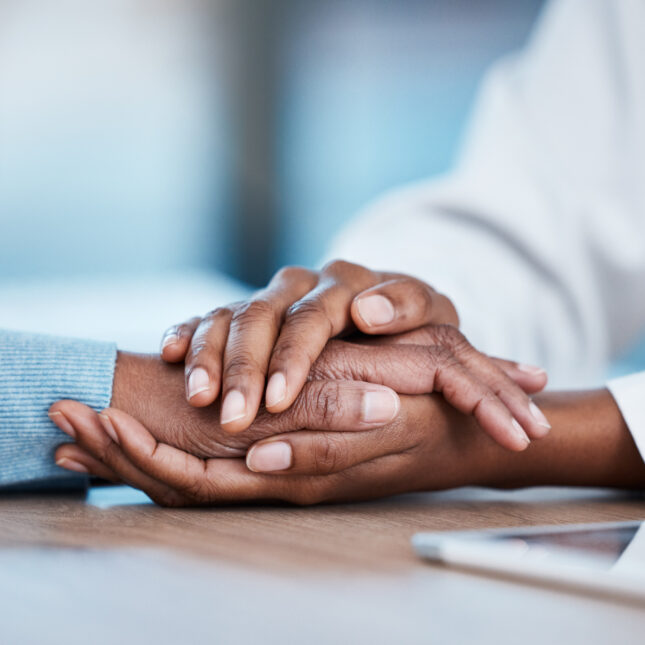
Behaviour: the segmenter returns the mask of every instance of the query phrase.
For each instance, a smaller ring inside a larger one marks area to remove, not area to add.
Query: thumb
[[[455,307],[447,297],[437,292],[428,285],[414,278],[402,277],[385,282],[364,291],[355,297],[351,306],[352,319],[357,328],[368,334],[391,334],[409,331],[428,324],[446,324],[459,325],[459,319]]]
[[[347,380],[309,380],[291,407],[283,413],[263,415],[257,419],[251,427],[261,432],[264,425],[266,430],[272,430],[271,434],[302,429],[340,431],[364,430],[380,427],[391,422],[398,416],[400,409],[400,400],[398,394],[390,388],[377,384]]]

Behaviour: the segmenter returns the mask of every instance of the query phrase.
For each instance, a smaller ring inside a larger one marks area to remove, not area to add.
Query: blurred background
[[[366,203],[388,189],[449,170],[483,73],[494,60],[522,47],[543,5],[542,0],[187,0],[57,0],[0,0],[0,326],[71,335],[116,339],[122,347],[153,351],[165,326],[246,294],[250,285],[263,285],[280,266],[295,263],[316,266],[333,234]]]
[[[81,0],[0,0],[0,274],[5,278],[109,274],[137,274],[189,269],[219,270],[251,284],[263,284],[279,266],[288,263],[316,264],[332,234],[369,200],[389,188],[448,169],[483,71],[492,61],[523,44],[541,6],[540,0],[237,0],[116,0],[87,3]]]
[[[482,75],[495,59],[522,46],[539,12],[540,0],[183,0],[136,0],[84,1],[0,0],[0,326],[68,335],[116,339],[123,348],[154,351],[164,327],[248,293],[250,286],[263,284],[284,264],[316,265],[334,233],[367,202],[390,188],[448,170]]]

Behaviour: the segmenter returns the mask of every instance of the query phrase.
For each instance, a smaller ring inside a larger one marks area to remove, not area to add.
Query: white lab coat
[[[524,51],[497,64],[485,79],[464,148],[454,171],[440,179],[402,189],[380,199],[341,232],[329,254],[370,266],[414,274],[449,295],[457,306],[465,333],[475,345],[490,353],[546,367],[555,386],[598,384],[608,364],[645,332],[645,2],[641,0],[559,0],[548,5]]]
[[[413,274],[450,296],[457,306],[464,331],[475,346],[491,354],[544,366],[554,387],[598,385],[609,363],[645,332],[645,0],[554,0],[547,6],[525,50],[496,64],[484,81],[464,147],[454,171],[445,177],[396,191],[373,204],[338,236],[329,254],[372,267]],[[609,386],[642,453],[645,457],[645,373],[610,382]]]

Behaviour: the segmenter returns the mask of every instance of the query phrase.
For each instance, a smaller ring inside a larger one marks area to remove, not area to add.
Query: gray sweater
[[[50,421],[47,412],[52,403],[61,399],[74,399],[82,402],[98,411],[109,406],[116,355],[115,344],[87,340],[67,339],[0,329],[0,486],[33,484],[62,485],[83,482],[84,478],[57,467],[54,462],[53,454],[56,447],[70,439]]]

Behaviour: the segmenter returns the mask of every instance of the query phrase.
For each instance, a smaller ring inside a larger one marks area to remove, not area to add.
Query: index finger
[[[61,467],[73,470],[79,470],[73,467],[74,461],[84,467],[87,472],[99,476],[105,476],[110,473],[115,475],[124,482],[142,490],[157,503],[168,506],[175,506],[185,503],[179,493],[142,472],[125,457],[118,444],[109,436],[113,431],[107,432],[101,419],[97,413],[86,405],[70,400],[64,400],[55,403],[50,409],[50,416],[59,428],[74,437],[80,450],[75,449],[75,444],[66,444],[58,448],[56,455]],[[91,458],[83,457],[86,452]],[[69,464],[70,457],[76,458]],[[98,466],[97,461],[104,466]]]
[[[223,357],[221,425],[226,432],[235,433],[246,429],[256,416],[261,402],[270,358],[285,312],[290,305],[312,289],[319,278],[314,272],[297,267],[289,267],[278,272],[269,285],[246,304],[235,311],[231,321]]]
[[[120,448],[129,461],[149,477],[179,492],[192,504],[225,503],[265,499],[279,499],[281,495],[280,483],[275,481],[270,477],[249,472],[243,459],[216,458],[210,459],[202,459],[166,444],[157,441],[153,435],[140,423],[122,411],[115,409],[107,409],[102,412],[110,421],[116,432]],[[118,472],[116,465],[111,462],[110,466]]]
[[[274,347],[269,367],[269,378],[266,390],[266,408],[273,413],[283,412],[292,404],[306,381],[311,367],[322,351],[329,339],[353,328],[350,312],[351,302],[356,293],[382,279],[381,274],[377,274],[361,266],[342,261],[336,261],[327,265],[322,271],[322,278],[318,286],[291,306],[287,311],[284,323]]]

